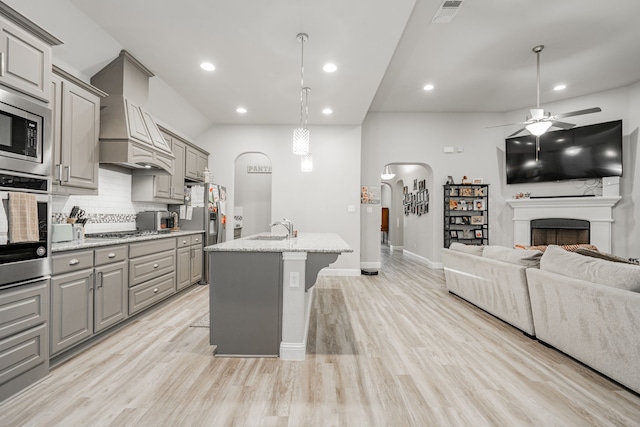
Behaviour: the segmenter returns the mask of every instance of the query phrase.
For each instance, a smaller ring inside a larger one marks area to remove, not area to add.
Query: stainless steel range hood
[[[102,101],[100,131],[100,163],[110,163],[138,170],[151,171],[155,173],[167,173],[173,175],[175,158],[169,146],[151,115],[145,110],[147,105],[149,78],[155,75],[123,49],[118,57],[91,78],[91,84],[103,90],[110,95]]]

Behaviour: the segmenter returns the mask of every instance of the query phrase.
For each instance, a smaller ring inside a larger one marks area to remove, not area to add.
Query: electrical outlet
[[[300,279],[299,272],[290,272],[290,287],[295,288],[299,287],[300,285]]]

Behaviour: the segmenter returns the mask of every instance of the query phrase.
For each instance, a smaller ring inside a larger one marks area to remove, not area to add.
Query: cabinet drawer
[[[185,235],[177,238],[177,246],[178,248],[182,247],[186,247],[191,245],[191,237],[193,237],[189,235]]]
[[[46,363],[48,356],[48,324],[45,323],[0,341],[0,385],[1,385],[42,363]]]
[[[130,245],[129,254],[129,258],[134,258],[151,254],[176,249],[176,238],[164,238],[162,239],[154,239],[146,242],[136,243]]]
[[[127,246],[116,246],[114,247],[109,247],[95,250],[95,266],[99,266],[107,264],[113,263],[127,259]]]
[[[191,235],[191,240],[190,244],[192,245],[201,244],[203,241],[203,235],[201,234],[194,234],[196,235]]]
[[[68,272],[77,271],[88,268],[93,268],[93,249],[88,251],[74,252],[55,255],[52,257],[53,263],[53,273],[54,275]]]
[[[145,308],[155,304],[157,302],[175,293],[176,287],[175,273],[170,273],[129,289],[129,314],[131,315]]]
[[[163,275],[167,273],[171,273],[175,271],[175,264],[176,251],[174,250],[169,252],[159,253],[137,258],[129,261],[129,286],[131,287]]]
[[[31,284],[5,290],[0,293],[0,339],[45,322],[49,316],[49,291],[48,280],[42,280]]]

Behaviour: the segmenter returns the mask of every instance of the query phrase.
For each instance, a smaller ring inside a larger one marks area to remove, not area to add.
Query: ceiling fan
[[[551,127],[555,127],[563,129],[569,129],[575,127],[575,124],[559,121],[558,119],[593,113],[600,112],[601,108],[597,107],[565,113],[553,115],[549,112],[546,112],[540,108],[540,52],[544,49],[544,45],[537,45],[531,50],[536,53],[537,65],[537,100],[535,109],[530,109],[530,113],[523,122],[500,125],[489,127],[494,127],[509,126],[518,124],[524,126],[511,134],[507,138],[515,136],[526,130],[531,134],[536,136],[537,148],[536,152],[539,151],[538,137],[543,134]]]

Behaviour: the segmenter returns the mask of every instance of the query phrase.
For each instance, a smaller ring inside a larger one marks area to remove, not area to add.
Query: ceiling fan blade
[[[523,127],[523,128],[520,129],[507,136],[507,138],[509,138],[513,137],[526,130],[527,129]]]
[[[577,125],[565,122],[556,121],[552,121],[552,126],[557,127],[563,129],[570,129],[576,126]]]
[[[505,124],[489,126],[485,127],[488,128],[503,127],[507,126],[518,125],[528,124],[528,122],[517,122],[515,123]]]
[[[599,112],[603,111],[599,107],[595,107],[593,108],[592,108],[581,110],[571,112],[567,113],[559,114],[553,116],[554,119],[559,118],[563,118],[581,115]]]

